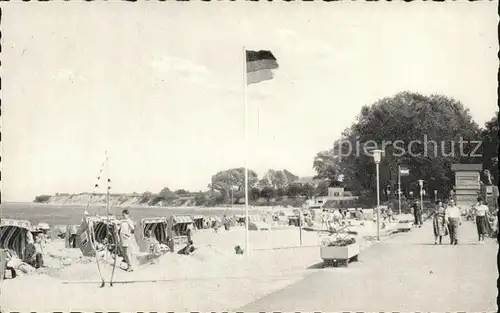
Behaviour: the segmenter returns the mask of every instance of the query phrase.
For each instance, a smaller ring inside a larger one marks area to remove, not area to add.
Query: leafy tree
[[[139,200],[139,204],[142,204],[149,203],[149,202],[153,196],[153,194],[151,192],[147,191],[145,192],[144,192],[141,196]]]
[[[250,199],[255,201],[258,200],[260,192],[259,188],[255,187],[253,187],[249,192],[249,197]]]
[[[287,195],[287,190],[284,188],[277,188],[276,191],[276,196],[280,198],[282,198]]]
[[[174,193],[178,195],[185,195],[189,194],[189,192],[183,189],[178,189],[180,190],[176,190]]]
[[[262,189],[266,187],[270,187],[271,185],[271,183],[267,177],[263,177],[263,178],[259,180],[257,184],[258,188]]]
[[[286,182],[286,177],[282,171],[278,170],[269,170],[268,172],[269,178],[273,187],[276,188],[282,188],[286,187],[287,181]]]
[[[329,181],[324,180],[326,181],[321,181],[316,188],[314,194],[320,196],[327,196],[328,194]]]
[[[225,202],[225,198],[223,194],[220,192],[216,190],[212,190],[208,192],[206,197],[207,199],[207,206],[214,206],[219,205]]]
[[[245,168],[233,168],[225,171],[221,171],[212,176],[211,183],[208,187],[220,192],[224,197],[226,203],[231,197],[231,191],[233,188],[240,192],[243,191],[244,193],[245,183]],[[252,170],[248,170],[248,184],[249,190],[257,184],[258,178],[256,173]],[[234,198],[237,199],[236,192],[234,194]]]
[[[277,170],[269,169],[259,183],[259,188],[263,188],[267,186],[271,186],[276,189],[282,188],[286,188],[289,184],[299,179],[300,178],[289,171],[285,169],[281,170]]]
[[[286,178],[286,179],[287,184],[290,184],[298,180],[299,178],[298,176],[285,169],[281,170]]]
[[[303,189],[301,184],[295,183],[293,183],[289,185],[287,189],[287,195],[290,197],[294,198],[301,195],[303,193]]]
[[[489,171],[493,178],[492,184],[497,185],[498,181],[499,174],[498,169],[498,158],[499,138],[498,140],[499,133],[498,116],[498,112],[496,112],[494,117],[490,121],[486,122],[484,129],[481,131],[482,139],[481,151],[483,168]],[[487,177],[483,177],[483,182],[488,182]]]
[[[178,195],[171,191],[168,187],[165,187],[160,191],[159,196],[168,201],[174,200],[174,199],[178,198]]]
[[[312,198],[313,195],[314,197],[315,190],[314,186],[312,184],[307,183],[305,184],[302,185],[303,192],[302,190],[302,195],[308,198],[308,199]]]
[[[441,95],[424,96],[416,93],[403,92],[391,97],[382,99],[369,106],[363,107],[354,124],[342,133],[340,140],[336,141],[332,149],[318,153],[313,164],[319,178],[327,179],[331,182],[342,174],[344,178],[343,185],[358,194],[368,190],[376,194],[375,166],[369,151],[364,151],[363,147],[384,149],[384,154],[380,167],[380,186],[391,186],[392,191],[397,189],[398,165],[409,166],[411,176],[404,179],[402,186],[407,194],[412,187],[408,183],[422,178],[428,183],[432,181],[435,186],[439,187],[440,194],[447,194],[454,184],[454,175],[451,169],[451,163],[470,163],[479,161],[470,155],[474,147],[473,145],[461,145],[465,148],[460,152],[460,137],[465,141],[476,140],[480,137],[479,127],[474,123],[468,110],[458,101]],[[412,151],[408,150],[409,143],[418,140],[421,144],[412,144]],[[386,146],[382,147],[382,142],[386,142]],[[430,143],[433,139],[437,144]],[[359,146],[361,150],[355,150]]]
[[[274,187],[267,186],[269,187],[264,187],[260,192],[260,196],[264,198],[269,202],[271,199],[276,197],[276,189],[272,188]]]
[[[199,193],[195,196],[195,200],[196,206],[201,206],[207,203],[209,197],[207,197],[207,195],[203,193]]]
[[[313,163],[313,168],[316,170],[317,174],[314,178],[317,179],[325,179],[330,184],[328,185],[333,187],[339,185],[339,178],[341,174],[341,167],[340,163],[341,159],[340,156],[336,155],[333,150],[319,152],[315,157]]]

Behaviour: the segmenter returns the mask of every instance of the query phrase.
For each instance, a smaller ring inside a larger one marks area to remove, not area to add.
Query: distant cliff
[[[171,194],[163,195],[146,192],[142,194],[110,194],[110,205],[116,207],[142,206],[177,207],[182,207],[205,206],[211,207],[226,204],[220,196],[217,198],[210,197],[208,192],[189,193],[183,194]],[[106,194],[99,194],[81,193],[79,194],[67,194],[45,195],[37,196],[33,202],[38,203],[61,205],[106,205]],[[275,198],[268,200],[262,197],[255,199],[250,199],[249,204],[257,206],[265,206],[269,205],[278,206],[286,206],[301,207],[305,202],[305,197],[301,197],[293,198],[284,196],[279,199]],[[233,205],[244,205],[244,197],[236,197]]]
[[[158,195],[148,193],[150,194],[110,194],[110,205],[114,206],[189,206],[204,205],[205,199],[205,195],[191,194],[179,196],[174,198],[166,199]],[[59,205],[68,204],[88,204],[93,205],[106,204],[106,194],[99,194],[81,193],[79,194],[69,194],[43,195],[37,196],[33,202],[38,203],[55,204]]]

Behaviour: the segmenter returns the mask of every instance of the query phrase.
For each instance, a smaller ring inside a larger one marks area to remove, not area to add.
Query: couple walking
[[[455,205],[455,200],[450,200],[446,206],[444,206],[442,201],[436,201],[436,208],[433,213],[433,227],[435,238],[435,244],[440,243],[438,244],[442,244],[442,237],[449,235],[450,237],[450,244],[454,245],[458,245],[458,227],[462,224],[461,217],[460,209]]]
[[[455,245],[458,244],[458,227],[462,224],[462,220],[460,209],[455,204],[454,200],[450,200],[446,209],[441,201],[437,201],[435,210],[433,213],[433,225],[436,245],[439,239],[439,244],[442,244],[442,236],[450,235],[450,243]],[[476,222],[479,244],[484,244],[485,236],[488,236],[492,231],[488,220],[489,210],[487,206],[484,203],[483,199],[479,197],[476,204],[473,209]]]

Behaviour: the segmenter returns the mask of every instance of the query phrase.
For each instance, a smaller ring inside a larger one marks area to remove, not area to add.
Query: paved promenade
[[[443,245],[434,245],[434,240],[431,222],[426,222],[422,228],[413,230],[409,233],[396,235],[389,239],[373,246],[360,254],[360,262],[350,264],[348,268],[329,268],[321,270],[314,270],[302,280],[237,310],[246,312],[267,311],[321,311],[325,312],[338,311],[400,311],[434,311],[497,312],[497,256],[498,246],[495,239],[487,239],[485,245],[478,245],[475,224],[466,221],[459,229],[459,246],[449,246],[449,237],[444,237]],[[319,268],[319,264],[311,266]]]

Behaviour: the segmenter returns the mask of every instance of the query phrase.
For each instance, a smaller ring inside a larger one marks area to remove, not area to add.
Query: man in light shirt
[[[123,254],[123,258],[127,265],[126,271],[132,272],[133,270],[131,259],[130,247],[132,244],[133,237],[132,235],[135,228],[133,223],[129,216],[129,211],[126,209],[122,211],[123,219],[120,225],[119,233],[120,243]]]
[[[458,233],[457,235],[458,228],[461,224],[461,213],[459,208],[455,205],[455,201],[454,200],[450,200],[448,206],[445,211],[445,219],[448,223],[449,232],[450,236],[450,244],[457,245],[458,243]]]

